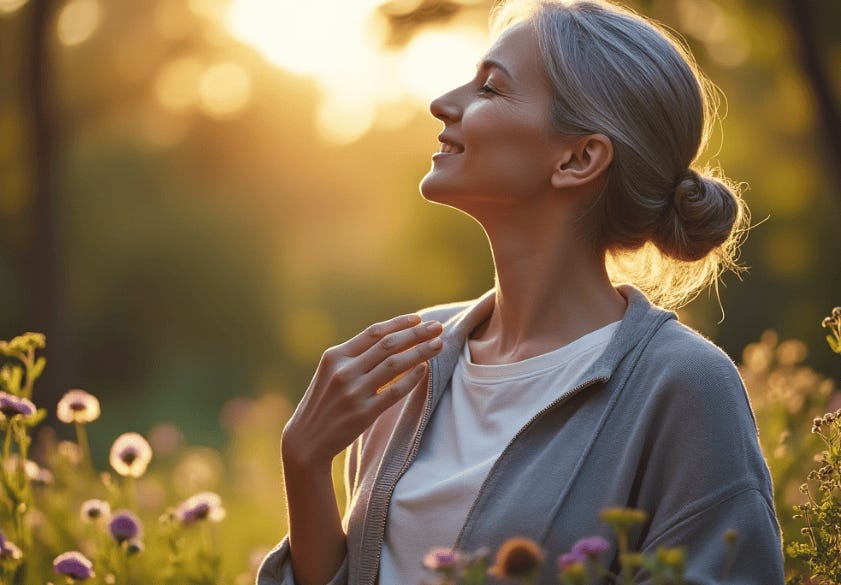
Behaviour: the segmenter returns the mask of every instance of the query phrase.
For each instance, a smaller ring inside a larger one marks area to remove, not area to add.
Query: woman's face
[[[526,199],[552,194],[550,179],[557,152],[554,148],[563,138],[553,130],[550,122],[551,92],[545,76],[535,33],[529,22],[521,22],[506,29],[490,49],[481,63],[473,80],[433,100],[430,107],[431,113],[446,125],[440,137],[442,151],[433,155],[432,167],[420,184],[420,191],[426,199],[459,208],[475,216],[475,212],[489,209],[489,204],[522,205]]]

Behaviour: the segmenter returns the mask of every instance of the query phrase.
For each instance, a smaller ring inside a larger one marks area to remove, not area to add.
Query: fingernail
[[[407,317],[408,324],[416,324],[421,322],[421,318],[418,314],[412,314]]]
[[[440,329],[441,328],[441,324],[439,322],[435,321],[431,321],[426,325],[426,329],[429,331],[435,331]]]
[[[443,342],[441,338],[439,337],[434,339],[429,342],[429,347],[436,350],[441,348],[443,346]]]

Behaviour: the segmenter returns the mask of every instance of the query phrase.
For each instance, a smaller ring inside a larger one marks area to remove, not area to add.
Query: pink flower
[[[599,536],[592,536],[594,537],[583,538],[576,542],[571,549],[572,553],[591,558],[607,550],[610,546],[607,540]]]
[[[80,514],[82,519],[93,522],[101,518],[107,518],[110,514],[110,506],[108,502],[97,499],[90,499],[82,503]]]
[[[558,560],[558,570],[563,571],[577,564],[586,563],[587,557],[583,554],[574,551],[572,552],[566,553],[560,556]]]
[[[184,526],[204,520],[208,520],[212,522],[218,522],[225,518],[226,512],[222,506],[220,497],[216,494],[212,492],[203,492],[190,497],[179,505],[176,511],[176,516]]]
[[[111,447],[109,462],[116,472],[124,476],[138,478],[144,474],[152,456],[152,450],[150,445],[140,434],[133,432],[121,434],[116,440]]]
[[[22,558],[22,551],[12,542],[6,539],[4,534],[0,531],[0,560],[4,560],[9,559],[14,560],[18,560]]]
[[[81,389],[72,389],[65,393],[57,405],[57,418],[64,423],[88,423],[97,419],[100,415],[100,403],[96,397]]]

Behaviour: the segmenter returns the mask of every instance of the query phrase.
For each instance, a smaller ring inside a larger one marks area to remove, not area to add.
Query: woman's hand
[[[418,314],[401,316],[373,325],[346,342],[325,351],[307,391],[284,429],[282,444],[283,457],[299,465],[329,467],[334,457],[354,441],[383,412],[407,394],[427,373],[426,361],[441,351],[443,344],[441,339],[442,325],[435,321],[422,323]]]

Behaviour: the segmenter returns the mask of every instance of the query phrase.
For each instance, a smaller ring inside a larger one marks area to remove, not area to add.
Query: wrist
[[[332,457],[321,455],[313,451],[311,447],[304,442],[296,440],[293,433],[284,432],[281,441],[281,460],[283,468],[285,472],[292,472],[300,474],[304,473],[309,474],[324,472],[332,475]]]

